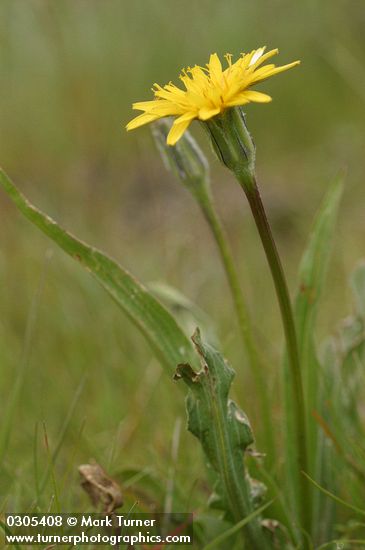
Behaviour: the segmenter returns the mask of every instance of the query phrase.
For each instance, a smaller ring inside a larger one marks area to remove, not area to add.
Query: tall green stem
[[[299,478],[298,483],[300,489],[299,504],[303,528],[309,531],[310,527],[310,493],[308,484],[301,472],[308,472],[307,439],[307,430],[304,395],[294,319],[287,285],[280,259],[266,214],[256,182],[254,178],[247,184],[247,178],[240,182],[248,200],[261,240],[269,264],[277,295],[286,339],[288,362],[291,380],[293,414],[295,423],[296,453],[295,459],[297,464],[297,470]]]

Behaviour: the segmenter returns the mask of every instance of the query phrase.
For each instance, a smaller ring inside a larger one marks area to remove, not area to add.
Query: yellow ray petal
[[[253,53],[249,63],[249,66],[255,65],[263,55],[265,50],[265,46],[254,51],[254,53]]]
[[[301,61],[299,60],[298,60],[291,63],[287,64],[286,65],[277,67],[274,69],[273,70],[271,74],[277,74],[287,70],[294,67],[298,65],[300,65]]]
[[[126,126],[127,131],[129,131],[137,128],[143,125],[147,124],[156,120],[161,117],[159,115],[144,113],[138,116],[130,121]]]
[[[133,104],[133,109],[144,110],[146,114],[156,115],[160,117],[176,115],[180,115],[185,112],[183,108],[175,104],[165,100],[155,100],[153,101],[141,102]]]
[[[199,110],[199,119],[205,121],[203,120],[207,120],[215,116],[221,112],[221,110],[218,106],[217,108],[203,108]]]
[[[246,104],[250,102],[266,103],[272,101],[272,98],[268,95],[261,92],[250,90],[246,90],[233,97],[228,101],[226,102],[226,106],[229,107],[237,106]]]
[[[285,71],[296,66],[300,64],[300,61],[296,61],[286,65],[278,67],[268,65],[270,66],[263,67],[253,74],[252,77],[251,85],[254,83],[260,82],[275,75]]]
[[[182,136],[185,131],[189,126],[195,115],[190,113],[188,113],[175,120],[167,137],[167,144],[172,146],[176,144],[176,143]]]
[[[227,107],[231,107],[243,105],[244,105],[250,102],[249,101],[244,93],[242,93],[237,95],[225,103],[226,108]]]
[[[273,49],[258,58],[254,64],[256,68],[257,67],[259,66],[268,59],[278,54],[279,50],[277,49]]]
[[[215,53],[210,56],[209,64],[208,62],[208,68],[211,79],[214,83],[219,85],[222,79],[222,66],[219,58],[217,54]]]
[[[161,105],[162,101],[160,100],[149,100],[151,101],[136,102],[132,104],[132,108],[135,110],[151,111],[154,107]]]
[[[182,100],[180,99],[184,97],[185,93],[183,90],[181,90],[175,86],[167,86],[163,89],[164,88],[156,88],[155,91],[155,97],[167,100],[172,102]]]
[[[271,70],[275,69],[276,65],[272,63],[267,65],[265,65],[257,68],[253,71],[247,74],[247,77],[251,80],[254,78],[258,78],[262,75],[267,75]]]
[[[243,95],[251,102],[266,103],[272,101],[272,97],[267,94],[260,92],[252,90],[247,90],[241,95]]]

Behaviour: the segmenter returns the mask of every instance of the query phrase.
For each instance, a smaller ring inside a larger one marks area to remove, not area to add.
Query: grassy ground
[[[211,237],[190,197],[163,168],[147,128],[127,135],[122,128],[132,115],[130,103],[149,98],[152,83],[173,80],[182,66],[205,61],[211,51],[237,53],[262,45],[281,48],[281,63],[302,59],[300,68],[262,87],[275,97],[272,105],[247,107],[248,123],[257,144],[259,178],[293,290],[295,283],[296,269],[317,204],[339,168],[348,167],[347,182],[330,276],[320,320],[321,336],[331,332],[351,307],[345,279],[358,258],[364,255],[363,177],[365,70],[360,64],[364,54],[362,2],[291,2],[287,1],[243,3],[238,0],[180,3],[163,0],[50,2],[31,0],[3,0],[0,7],[0,127],[1,163],[33,201],[83,239],[107,251],[145,282],[163,280],[177,287],[204,309],[215,323],[224,351],[237,370],[235,396],[249,415],[260,444],[260,413],[255,406],[252,383],[242,358],[229,294]],[[160,505],[165,499],[173,433],[178,419],[184,419],[183,395],[161,371],[145,342],[91,278],[20,218],[5,197],[1,195],[0,272],[0,365],[1,441],[0,509],[28,510],[37,498],[42,510],[49,507],[55,490],[51,476],[44,477],[49,459],[44,442],[44,428],[48,437],[62,509],[83,509],[88,501],[78,485],[77,466],[93,457],[118,479],[129,479],[138,471],[150,470],[159,488],[151,490]],[[282,336],[268,272],[245,202],[231,177],[219,167],[208,150],[212,162],[214,191],[234,248],[242,280],[262,346],[273,367],[267,382],[276,388]],[[173,495],[174,508],[184,510],[204,506],[207,493],[200,451],[190,434],[181,429]],[[140,480],[139,490],[148,491],[148,483]]]

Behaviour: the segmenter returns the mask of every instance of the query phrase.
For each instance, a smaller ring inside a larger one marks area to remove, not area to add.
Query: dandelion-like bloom
[[[167,145],[173,145],[177,142],[194,119],[205,121],[218,115],[228,108],[243,105],[251,102],[266,103],[272,99],[269,95],[251,89],[252,86],[263,81],[272,76],[298,65],[300,61],[296,61],[286,65],[277,67],[273,64],[261,65],[267,60],[278,53],[277,48],[266,53],[264,47],[242,55],[236,62],[232,64],[232,54],[226,54],[227,68],[223,70],[221,62],[217,54],[212,54],[206,68],[195,66],[182,71],[179,77],[186,89],[181,89],[171,82],[163,87],[155,83],[153,89],[155,96],[155,100],[133,103],[133,109],[145,111],[127,124],[128,131],[166,116],[175,116],[176,118],[167,137]]]

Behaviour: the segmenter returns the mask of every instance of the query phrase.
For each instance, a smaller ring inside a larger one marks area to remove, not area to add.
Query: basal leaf
[[[246,416],[229,397],[229,392],[234,375],[234,371],[230,368],[220,353],[210,346],[202,342],[198,330],[192,339],[201,358],[202,368],[197,374],[188,363],[177,366],[176,379],[182,379],[190,389],[187,399],[188,429],[198,438],[202,446],[209,468],[215,473],[215,507],[225,510],[229,519],[235,523],[252,514],[257,505],[256,496],[252,483],[245,469],[244,458],[244,453],[247,447],[253,443],[252,431],[248,420]],[[268,539],[258,517],[252,517],[252,521],[245,527],[245,535],[250,548],[263,550],[270,547]]]

